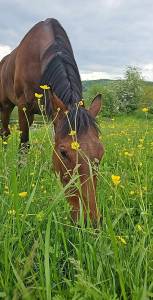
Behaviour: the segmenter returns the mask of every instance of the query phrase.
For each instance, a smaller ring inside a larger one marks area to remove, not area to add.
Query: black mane
[[[51,58],[42,75],[41,84],[46,84],[50,86],[55,93],[63,102],[66,106],[70,106],[82,99],[82,85],[79,72],[74,56],[72,48],[66,33],[58,21],[53,19],[50,19],[46,21],[50,27],[51,25],[54,33],[55,42],[48,47],[42,57],[42,63],[44,58],[50,56]]]
[[[67,107],[72,105],[77,102],[79,102],[82,98],[82,92],[80,80],[77,73],[77,69],[75,65],[73,65],[73,62],[74,61],[70,62],[70,58],[62,53],[58,52],[55,56],[50,62],[46,68],[44,73],[42,77],[41,84],[46,84],[50,86],[52,90],[62,101]]]
[[[73,107],[71,107],[71,108],[67,115],[62,122],[62,123],[59,129],[61,136],[63,137],[69,134],[71,130],[77,131],[76,132],[77,136],[82,135],[80,134],[85,133],[87,132],[89,128],[94,128],[98,134],[99,130],[99,129],[95,119],[91,115],[85,108],[81,107],[77,108],[76,105]]]
[[[54,34],[55,42],[48,47],[43,55],[42,60],[46,57],[51,57],[51,58],[42,75],[40,84],[46,84],[50,86],[52,91],[60,98],[69,110],[68,114],[62,122],[61,128],[59,128],[61,136],[65,136],[72,130],[76,130],[78,136],[79,135],[86,131],[91,127],[95,128],[96,131],[99,131],[95,120],[88,112],[85,108],[81,107],[77,108],[76,104],[82,99],[82,85],[80,76],[79,72],[74,56],[72,48],[66,33],[63,28],[57,20],[53,19],[49,19],[45,21],[48,25],[52,27]],[[49,118],[52,113],[52,109],[51,104],[48,97],[46,105],[46,112]],[[69,121],[71,125],[70,129]]]

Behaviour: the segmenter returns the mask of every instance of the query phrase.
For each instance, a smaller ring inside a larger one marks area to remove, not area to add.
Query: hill
[[[105,86],[109,85],[116,82],[116,83],[120,81],[121,80],[117,80],[103,79],[99,79],[97,80],[86,80],[82,81],[83,87],[84,90],[88,89],[91,85],[100,85],[98,84]],[[144,86],[147,87],[152,87],[153,89],[153,82],[149,81],[144,81]]]
[[[144,105],[149,106],[151,105],[152,107],[153,99],[153,82],[149,81],[143,81],[143,96],[142,101]],[[107,86],[111,85],[115,83],[118,83],[120,80],[101,79],[100,79],[98,80],[92,80],[82,81],[83,87],[83,92],[86,92],[91,86],[95,85]]]
[[[100,79],[98,80],[90,80],[82,81],[83,87],[83,92],[85,92],[93,85],[99,85],[106,86],[111,85],[120,81],[120,80],[101,79]],[[153,82],[148,81],[144,81],[143,84],[144,93],[143,100],[144,105],[146,105],[150,106],[150,102],[152,102],[153,100]],[[17,119],[17,109],[15,108],[11,116],[11,119]],[[42,118],[39,116],[35,116],[36,121]]]
[[[105,86],[106,86],[113,83],[113,82],[117,82],[118,80],[103,79],[98,79],[100,80],[88,80],[82,81],[84,91],[85,90],[86,90],[92,85],[98,85],[96,84],[100,85],[98,84]]]

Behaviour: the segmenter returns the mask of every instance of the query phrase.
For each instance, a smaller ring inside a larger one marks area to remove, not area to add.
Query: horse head
[[[99,139],[98,128],[95,119],[101,108],[101,95],[97,95],[94,99],[89,109],[85,109],[83,101],[77,102],[74,106],[68,107],[53,93],[52,98],[53,121],[55,130],[55,146],[53,154],[53,162],[55,171],[59,173],[62,184],[68,187],[66,191],[66,195],[72,207],[72,217],[74,221],[78,220],[80,213],[80,203],[82,203],[85,222],[88,214],[92,222],[97,222],[100,218],[100,214],[97,206],[96,199],[97,172],[97,168],[101,160],[104,153],[104,149]],[[80,181],[80,188],[77,187],[73,179],[75,175]]]

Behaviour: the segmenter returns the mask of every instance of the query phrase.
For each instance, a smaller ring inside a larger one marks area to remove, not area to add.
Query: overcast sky
[[[59,20],[65,29],[70,39],[79,69],[83,79],[106,78],[117,78],[122,76],[127,65],[132,65],[139,66],[145,79],[153,80],[153,0],[61,0],[0,0],[0,58],[17,46],[28,30],[36,23],[49,17],[53,17]]]

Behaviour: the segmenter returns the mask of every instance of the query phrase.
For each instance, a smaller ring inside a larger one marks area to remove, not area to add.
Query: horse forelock
[[[78,108],[77,105],[73,105],[75,106],[71,107],[68,113],[61,122],[60,127],[59,129],[58,127],[58,132],[60,133],[61,137],[63,137],[69,134],[71,130],[72,130],[76,131],[76,135],[79,136],[82,134],[85,134],[90,128],[94,128],[97,133],[99,132],[99,129],[95,119],[91,115],[85,108],[81,107]]]

